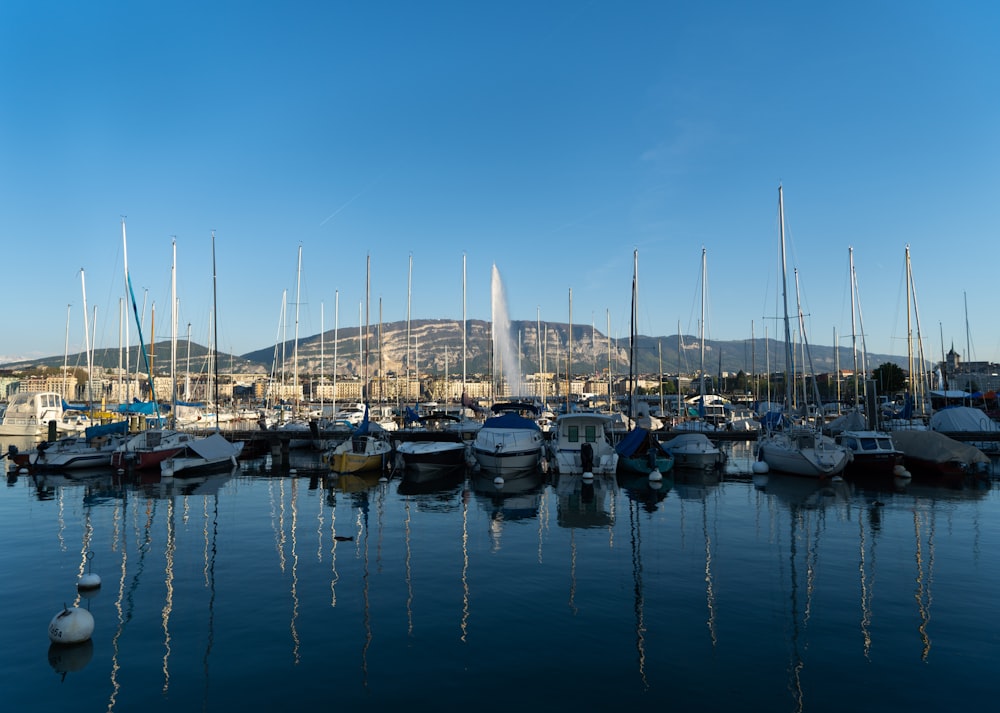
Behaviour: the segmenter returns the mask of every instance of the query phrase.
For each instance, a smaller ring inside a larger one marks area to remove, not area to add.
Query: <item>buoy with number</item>
[[[89,611],[76,607],[67,608],[64,604],[63,610],[53,617],[49,624],[48,632],[50,640],[54,643],[63,644],[74,644],[81,643],[90,639],[95,625],[93,616]]]

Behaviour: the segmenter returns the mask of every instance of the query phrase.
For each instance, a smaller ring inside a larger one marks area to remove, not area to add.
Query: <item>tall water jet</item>
[[[496,263],[492,265],[491,293],[493,360],[493,377],[495,383],[499,382],[497,393],[502,393],[502,382],[506,381],[510,396],[520,396],[522,391],[522,381],[512,335],[505,291]]]

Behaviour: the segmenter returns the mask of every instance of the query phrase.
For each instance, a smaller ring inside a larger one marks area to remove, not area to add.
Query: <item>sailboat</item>
[[[649,429],[636,425],[635,412],[635,353],[637,338],[636,318],[638,286],[638,258],[636,249],[633,256],[633,275],[630,346],[630,373],[629,378],[630,396],[629,400],[630,414],[630,423],[636,426],[616,444],[615,451],[618,457],[616,467],[618,475],[650,475],[655,472],[662,476],[671,470],[674,464],[673,456],[666,452]]]
[[[707,418],[708,407],[705,386],[705,308],[707,292],[707,251],[703,246],[701,265],[701,316],[699,330],[700,353],[699,388],[699,394],[697,402],[697,408],[688,408],[688,415],[695,418],[686,418],[675,424],[672,430],[677,431],[712,432],[717,430],[715,423]],[[716,420],[720,419],[725,410],[720,404],[712,409]],[[707,436],[703,442],[708,442]]]
[[[786,415],[791,408],[792,400],[791,390],[793,381],[790,330],[787,293],[787,278],[782,187],[779,185],[779,225],[782,284],[785,362],[785,411],[777,414],[768,413],[762,423],[762,431],[758,441],[757,452],[758,460],[770,470],[789,474],[820,478],[838,475],[844,470],[850,458],[849,451],[821,433],[817,428],[806,423],[792,424]]]
[[[362,359],[363,371],[364,415],[360,424],[355,428],[350,437],[329,451],[328,460],[331,470],[337,474],[380,471],[389,463],[392,450],[392,445],[384,429],[377,423],[371,422],[368,401],[368,360],[369,356],[368,341],[368,322],[366,317],[363,338],[359,328],[359,346],[363,351]],[[370,295],[370,257],[369,255],[366,282],[366,306]]]

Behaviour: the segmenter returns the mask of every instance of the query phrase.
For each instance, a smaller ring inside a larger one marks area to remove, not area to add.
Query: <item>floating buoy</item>
[[[895,465],[893,471],[893,475],[898,478],[906,479],[910,479],[912,476],[910,472],[902,465]]]
[[[834,475],[831,480],[832,482],[836,483],[840,483],[844,482],[844,479],[838,474],[839,475]]]
[[[582,474],[583,481],[592,481],[594,477],[593,473],[589,471],[587,471]]]
[[[79,578],[77,586],[79,590],[92,590],[100,588],[101,584],[101,580],[100,576],[94,573],[88,573],[83,575]]]
[[[297,469],[293,468],[289,468],[288,474],[293,476],[297,474]]]
[[[753,474],[764,474],[768,473],[769,469],[768,464],[764,461],[759,460],[753,462],[752,469]]]
[[[495,486],[499,488],[503,486],[505,481],[502,477],[498,475],[494,478],[493,482]]]
[[[649,474],[649,479],[651,483],[658,483],[662,481],[663,477],[658,469],[654,468]]]
[[[388,483],[388,478],[384,475],[380,476],[380,477],[378,482],[382,484]]]
[[[50,640],[54,643],[61,644],[77,644],[89,640],[94,630],[94,618],[89,611],[76,607],[68,608],[64,606],[63,610],[53,617],[49,624],[48,631]]]

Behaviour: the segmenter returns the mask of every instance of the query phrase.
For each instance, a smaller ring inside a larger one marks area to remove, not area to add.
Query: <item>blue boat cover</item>
[[[502,428],[532,430],[540,431],[538,424],[534,421],[512,412],[508,412],[500,415],[491,417],[486,419],[483,424],[483,428]]]
[[[88,442],[94,438],[116,434],[125,434],[128,430],[128,421],[121,421],[87,427],[85,430],[85,437]]]
[[[134,399],[132,403],[122,404],[118,404],[117,411],[121,413],[150,415],[156,413],[156,404],[153,402],[145,402]]]
[[[616,452],[621,456],[627,458],[632,456],[647,438],[649,431],[641,428],[635,428],[627,433],[615,447]]]

